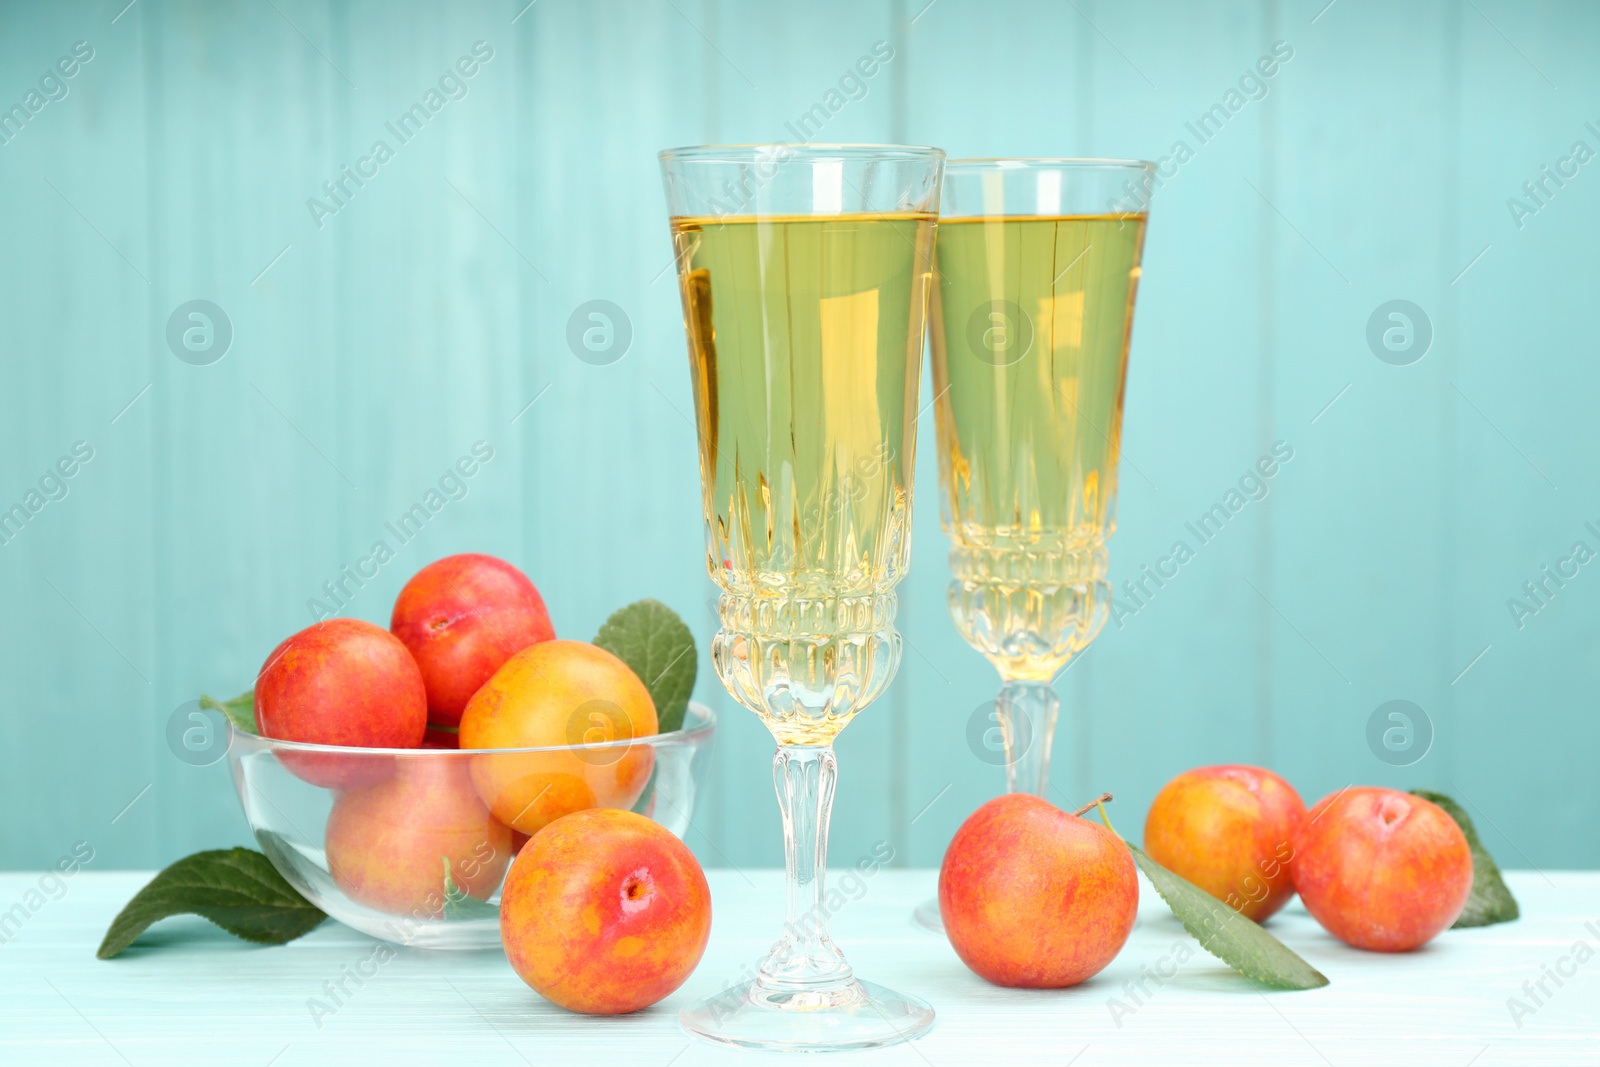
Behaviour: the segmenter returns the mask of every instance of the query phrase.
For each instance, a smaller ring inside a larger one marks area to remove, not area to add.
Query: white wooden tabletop
[[[1401,1064],[1405,1067],[1600,1064],[1600,872],[1509,872],[1525,916],[1514,924],[1447,933],[1415,954],[1379,955],[1349,949],[1323,933],[1296,902],[1270,924],[1274,932],[1332,980],[1329,988],[1263,995],[1195,946],[1144,882],[1138,924],[1122,954],[1095,979],[1074,989],[1047,992],[1007,990],[988,985],[964,969],[944,940],[912,926],[910,909],[933,891],[935,871],[883,870],[833,916],[833,933],[861,975],[929,999],[939,1015],[933,1032],[913,1045],[831,1057],[828,1062],[935,1067],[1011,1062],[1034,1065],[1247,1064],[1262,1067]],[[676,1023],[677,1009],[732,982],[758,963],[781,925],[780,872],[711,870],[715,925],[707,955],[685,988],[650,1010],[621,1018],[587,1018],[556,1009],[519,982],[500,952],[456,953],[400,950],[330,1015],[315,1020],[308,1001],[327,996],[322,986],[371,957],[376,942],[332,922],[287,947],[250,947],[191,917],[166,920],[117,960],[97,961],[93,953],[110,919],[150,875],[136,872],[79,872],[59,900],[46,900],[0,947],[0,1064],[224,1064],[233,1067],[339,1064],[564,1065],[658,1067],[729,1063],[771,1055],[708,1046],[683,1035]],[[0,873],[0,915],[40,886],[37,874]],[[1510,997],[1530,1008],[1513,1020]]]

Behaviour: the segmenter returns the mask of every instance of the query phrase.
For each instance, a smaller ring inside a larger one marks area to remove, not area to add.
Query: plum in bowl
[[[642,813],[681,837],[686,832],[709,757],[716,717],[709,707],[691,702],[679,730],[610,742],[527,748],[360,748],[281,741],[233,729],[228,750],[232,777],[247,820],[262,849],[285,879],[331,917],[372,936],[401,945],[440,949],[485,949],[500,945],[498,899],[506,869],[529,834],[562,815],[589,808],[622,808]]]

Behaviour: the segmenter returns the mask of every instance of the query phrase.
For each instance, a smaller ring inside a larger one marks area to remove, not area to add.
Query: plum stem
[[[1112,799],[1110,794],[1103,794],[1101,798],[1097,798],[1094,804],[1098,809],[1101,819],[1109,830],[1120,839],[1122,839],[1120,835],[1111,823],[1104,807],[1104,801]]]
[[[1080,817],[1092,808],[1100,807],[1103,814],[1103,803],[1113,801],[1113,795],[1108,792],[1104,792],[1072,813],[1075,816]]]

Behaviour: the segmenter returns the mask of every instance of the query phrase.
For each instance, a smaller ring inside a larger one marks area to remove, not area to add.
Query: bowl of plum
[[[389,629],[348,617],[321,620],[285,640],[265,659],[253,690],[228,702],[206,701],[231,722],[228,759],[237,794],[260,848],[289,883],[328,915],[373,937],[408,946],[444,949],[486,948],[500,944],[499,895],[507,870],[524,842],[557,819],[594,807],[642,813],[681,837],[688,828],[709,756],[716,720],[710,708],[688,700],[697,666],[693,638],[683,621],[659,601],[639,601],[611,615],[592,642],[557,638],[538,591],[520,570],[494,557],[471,555],[441,559],[415,574],[398,596]]]

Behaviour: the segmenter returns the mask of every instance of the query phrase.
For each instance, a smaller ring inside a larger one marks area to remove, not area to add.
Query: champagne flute
[[[777,741],[774,777],[784,829],[787,888],[786,928],[754,978],[681,1012],[681,1023],[690,1033],[735,1046],[783,1050],[860,1049],[908,1040],[932,1026],[933,1010],[921,1000],[858,979],[829,937],[823,900],[827,837],[836,771],[832,740],[892,680],[901,654],[894,588],[907,568],[917,399],[943,153],[936,149],[893,146],[773,145],[684,148],[662,153],[693,380],[710,576],[721,589],[712,663],[728,692],[762,719]]]
[[[945,170],[930,334],[944,531],[951,541],[948,604],[961,637],[993,663],[1003,682],[992,713],[1004,745],[1008,791],[1046,796],[1052,736],[1060,705],[1051,682],[1103,627],[1110,609],[1106,541],[1113,532],[1127,355],[1154,166],[1140,161],[1049,159],[952,160]],[[918,907],[918,922],[939,929],[937,900]]]

